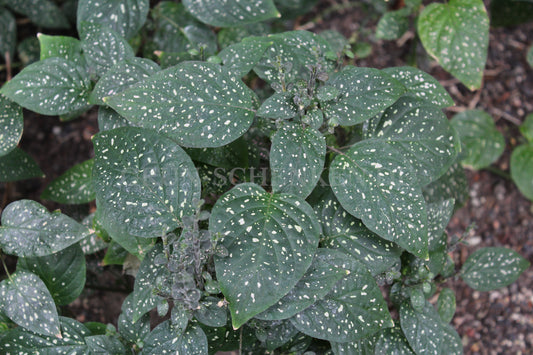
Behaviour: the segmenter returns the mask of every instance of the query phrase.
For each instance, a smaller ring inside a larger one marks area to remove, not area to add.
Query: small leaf
[[[113,265],[123,265],[126,259],[129,254],[127,250],[123,248],[120,244],[113,240],[109,244],[105,255],[102,261],[102,266]]]
[[[511,177],[521,193],[529,199],[533,201],[533,142],[516,147],[511,155]]]
[[[249,73],[253,68],[261,59],[267,49],[273,43],[262,37],[249,37],[240,42],[228,46],[221,51],[218,55],[221,58],[224,65],[229,71],[235,73],[237,76],[242,77]]]
[[[4,29],[0,33],[0,50],[1,60],[4,61],[5,59],[5,53],[9,53],[9,57],[12,59],[15,53],[15,49],[17,37],[17,28],[15,19],[13,15],[6,9],[0,7],[0,28]]]
[[[113,336],[103,335],[92,335],[94,336],[89,336],[84,339],[91,354],[122,354],[127,353],[123,345],[118,338]]]
[[[40,197],[45,200],[51,200],[59,203],[70,204],[80,204],[87,203],[95,199],[95,194],[92,182],[92,171],[94,163],[94,159],[89,159],[82,163],[75,165],[53,181],[46,187]]]
[[[461,268],[460,276],[469,286],[479,291],[488,291],[507,286],[516,281],[522,272],[526,270],[531,264],[516,252],[510,249],[501,247],[485,247],[478,250],[471,254]]]
[[[150,316],[147,314],[143,315],[139,320],[135,321],[133,319],[133,315],[135,311],[135,306],[133,303],[133,294],[129,294],[124,301],[121,308],[122,311],[118,319],[118,330],[121,336],[130,343],[139,344],[143,341],[150,332]]]
[[[463,355],[463,345],[461,337],[459,336],[457,332],[452,325],[448,324],[444,324],[442,330],[443,341],[441,342],[441,346],[438,353],[440,354],[459,355]]]
[[[529,143],[533,144],[533,113],[527,115],[523,123],[519,126],[520,131],[524,137],[528,140]]]
[[[465,147],[465,155],[462,159],[462,165],[477,170],[484,168],[496,161],[503,152],[505,148],[505,141],[503,136],[497,129],[491,116],[484,112],[476,109],[462,112],[454,116],[451,121],[452,125],[458,133],[462,142]]]
[[[376,32],[375,34],[377,38],[388,40],[394,40],[399,38],[408,30],[409,24],[409,11],[405,8],[403,8],[398,10],[386,12],[380,19],[377,25]]]
[[[470,89],[473,90],[481,87],[482,78],[487,56],[489,37],[489,19],[482,0],[451,0],[446,3],[433,3],[423,9],[418,19],[418,33],[425,49],[444,69],[452,74]]]
[[[100,131],[106,131],[122,127],[130,127],[134,125],[122,116],[112,109],[108,107],[104,106],[100,106],[98,110],[98,127]]]
[[[455,201],[456,206],[463,206],[469,197],[468,190],[469,186],[468,181],[463,168],[458,163],[454,163],[439,179],[425,186],[423,189],[424,196],[427,203],[440,202],[450,199]]]
[[[82,224],[87,227],[94,231],[89,236],[81,240],[79,243],[80,246],[84,255],[93,254],[108,247],[108,243],[104,241],[102,236],[99,230],[95,225],[95,213],[92,213],[83,219]]]
[[[380,334],[375,344],[374,350],[373,354],[383,354],[406,355],[414,355],[414,353],[410,347],[408,342],[403,333],[400,327],[396,326],[396,327],[384,329]],[[445,352],[440,354],[446,354]]]
[[[443,288],[440,293],[438,299],[437,306],[438,312],[443,322],[447,324],[451,322],[455,313],[456,307],[456,300],[454,291],[448,288]]]
[[[2,214],[2,224],[0,227],[0,245],[4,252],[22,257],[46,256],[60,251],[90,235],[91,231],[86,227],[67,216],[58,212],[49,213],[45,207],[34,201],[28,200],[20,200],[11,203],[5,208]]]
[[[287,92],[278,92],[280,93],[275,93],[263,102],[259,109],[257,111],[257,116],[266,118],[275,119],[289,119],[295,117],[298,113],[298,107],[295,105],[293,100],[294,94]]]
[[[52,36],[40,33],[36,34],[40,44],[40,60],[44,60],[48,58],[58,57],[80,65],[83,67],[85,64],[85,60],[82,55],[82,51],[81,42],[76,38],[65,36]]]
[[[87,106],[90,89],[90,80],[84,69],[78,65],[63,58],[56,57],[43,60],[32,64],[25,68],[10,81],[1,88],[0,92],[11,100],[23,107],[38,113],[45,115],[63,115],[78,110]]]
[[[207,338],[201,327],[198,325],[190,325],[186,330],[178,339],[177,342],[178,347],[176,353],[176,354],[199,355],[203,355],[207,354],[208,348]]]
[[[188,11],[201,21],[212,26],[225,27],[230,27],[252,23],[259,22],[276,17],[281,17],[275,6],[273,0],[230,0],[222,2],[214,0],[202,0],[198,1],[188,0],[184,0],[183,2]]]
[[[227,306],[219,306],[221,299],[214,297],[208,297],[200,302],[200,308],[193,311],[193,316],[201,323],[208,326],[213,327],[222,327],[226,325],[228,320],[227,313]]]
[[[327,41],[332,51],[339,55],[350,45],[348,40],[346,39],[344,35],[339,32],[335,30],[326,30],[319,33],[319,35]]]
[[[15,149],[21,138],[23,129],[23,119],[22,108],[9,100],[2,95],[0,95],[0,157],[4,156]]]
[[[421,311],[415,311],[411,306],[409,302],[404,302],[400,308],[400,316],[401,328],[411,347],[417,355],[428,354],[441,354],[439,351],[444,341],[444,326],[438,314],[430,303],[426,301],[425,305]]]
[[[454,199],[442,200],[444,201],[432,202],[427,204],[428,226],[428,246],[429,250],[434,250],[438,248],[439,244],[438,240],[443,234],[451,218],[453,213],[454,203]]]
[[[166,320],[153,329],[143,340],[144,345],[142,350],[141,355],[158,355],[168,353],[172,353],[177,354],[178,342],[177,344],[176,338],[180,336],[180,334],[171,324],[170,320]]]
[[[5,155],[0,157],[0,182],[9,182],[34,178],[40,178],[44,177],[44,174],[31,156],[18,147],[16,147]]]
[[[28,17],[35,25],[47,28],[62,29],[68,29],[70,25],[66,17],[57,5],[55,5],[53,1],[47,0],[10,0],[6,3],[12,10]]]
[[[377,336],[381,333],[377,333],[363,339],[356,341],[340,343],[334,342],[330,342],[331,346],[331,349],[335,355],[361,355],[374,354],[375,345],[377,341]],[[384,330],[390,329],[389,327]]]
[[[58,315],[54,302],[50,293],[41,279],[36,275],[30,272],[23,270],[19,270],[9,278],[0,283],[0,302],[3,313],[7,316],[14,322],[28,330],[44,335],[57,337],[61,337],[60,327]]]

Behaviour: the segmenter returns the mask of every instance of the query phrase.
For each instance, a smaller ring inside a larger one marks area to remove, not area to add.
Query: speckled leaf
[[[222,327],[226,325],[228,320],[227,313],[227,307],[223,303],[221,299],[214,297],[207,297],[201,301],[198,309],[194,310],[193,314],[196,320],[205,325],[212,327]]]
[[[339,55],[348,47],[350,46],[348,39],[344,37],[344,35],[339,32],[335,30],[326,30],[319,33],[319,36],[323,37],[328,43],[333,52]]]
[[[94,232],[87,237],[81,240],[79,244],[82,249],[84,255],[88,255],[93,254],[108,247],[108,243],[103,240],[100,233]],[[93,230],[96,229],[94,223],[95,213],[89,215],[83,219],[82,224]]]
[[[118,338],[112,336],[104,335],[92,335],[94,336],[89,336],[84,339],[91,354],[125,354],[126,351],[123,345]]]
[[[225,145],[243,135],[249,128],[254,117],[253,102],[254,93],[237,78],[232,76],[218,65],[198,62],[184,62],[160,72],[119,94],[105,101],[119,113],[132,122],[140,124],[144,127],[154,129],[171,137],[181,145],[189,147],[216,147]]]
[[[377,38],[388,40],[394,40],[399,38],[408,30],[409,26],[409,12],[407,8],[403,8],[393,11],[389,11],[382,15],[377,25],[375,34]]]
[[[229,27],[220,29],[217,33],[217,40],[220,48],[225,48],[233,44],[238,43],[242,41],[247,37],[254,36],[265,36],[272,32],[271,25],[265,22],[252,24],[236,27]]]
[[[79,33],[84,54],[91,73],[101,76],[115,64],[125,59],[134,57],[134,53],[128,42],[119,34],[106,26],[95,23],[82,22]]]
[[[40,57],[40,48],[38,39],[35,37],[29,37],[24,39],[17,44],[17,54],[20,59],[23,66],[26,66],[38,61]]]
[[[262,320],[280,320],[290,318],[313,304],[318,300],[324,298],[341,278],[346,275],[346,270],[342,269],[330,261],[333,259],[340,259],[344,254],[337,251],[323,248],[319,248],[310,267],[292,290],[275,304],[255,317]]]
[[[44,177],[44,174],[35,161],[30,155],[19,148],[16,147],[5,155],[0,157],[0,182],[9,182],[27,179]]]
[[[21,200],[10,203],[5,209],[2,214],[2,224],[0,227],[0,245],[4,252],[22,257],[44,256],[52,254],[62,250],[86,237],[92,233],[89,229],[71,218],[57,211],[50,213],[45,207],[34,201],[30,200]]]
[[[426,301],[425,305],[421,311],[415,311],[411,306],[410,302],[406,301],[400,306],[400,316],[401,328],[411,347],[417,355],[421,355],[432,354],[436,355],[443,354],[438,350],[442,347],[442,342],[445,341],[444,336],[444,326],[437,312],[430,303]]]
[[[461,268],[460,276],[469,286],[479,291],[488,291],[507,286],[516,281],[522,272],[530,266],[529,262],[513,250],[501,247],[486,247],[477,250],[471,254]]]
[[[200,181],[193,163],[184,151],[173,141],[150,130],[131,127],[125,127],[99,133],[93,140],[95,149],[94,183],[97,205],[100,211],[100,222],[113,238],[126,235],[148,238],[159,237],[179,227],[183,216],[194,214],[193,199],[200,199]]]
[[[183,2],[189,12],[201,21],[212,26],[226,27],[230,27],[259,22],[276,17],[281,17],[275,6],[273,0],[228,0],[223,2],[215,0],[184,0]]]
[[[428,240],[426,205],[421,190],[418,186],[413,168],[406,162],[404,156],[398,152],[396,148],[382,141],[366,140],[353,145],[345,154],[340,154],[335,158],[330,167],[329,180],[332,188],[337,198],[345,210],[354,216],[361,219],[365,226],[383,238],[394,242],[410,252],[422,258],[427,258],[427,238]]]
[[[209,327],[199,324],[202,328],[207,338],[208,342],[208,346],[209,354],[213,355],[220,351],[231,351],[235,350],[239,348],[240,338],[240,330],[233,330],[231,324],[229,324],[224,327],[216,327],[218,328]],[[243,328],[243,343],[245,343],[247,339],[245,337],[250,330],[249,328]],[[256,338],[254,333],[252,342],[255,342]]]
[[[280,322],[255,322],[255,329],[256,327],[255,333],[256,337],[261,341],[261,346],[271,351],[276,349],[282,346],[288,342],[299,333],[299,332],[290,321],[282,321]]]
[[[37,275],[44,283],[50,292],[56,304],[61,305],[67,305],[76,299],[81,293],[85,285],[86,275],[86,268],[85,257],[80,246],[76,244],[61,251],[47,256],[38,257],[18,258],[17,270],[23,269],[31,272]]]
[[[13,58],[15,50],[17,35],[17,28],[14,16],[7,9],[0,7],[0,28],[4,29],[0,33],[0,52],[2,63],[5,59],[5,53],[9,53],[11,58]]]
[[[199,355],[205,355],[208,351],[208,347],[207,338],[201,327],[198,325],[190,325],[185,331],[177,340],[177,350],[176,354]]]
[[[414,67],[405,67],[394,67],[382,69],[383,71],[390,75],[395,79],[399,81],[407,88],[407,92],[404,95],[418,98],[427,101],[436,106],[443,108],[455,105],[455,103],[446,90],[434,77],[423,71]]]
[[[456,300],[454,291],[448,288],[443,288],[440,293],[437,304],[437,309],[440,316],[443,322],[447,324],[451,322],[455,313],[456,307]]]
[[[95,194],[92,182],[92,171],[94,163],[94,159],[90,159],[72,167],[63,174],[54,180],[46,187],[40,197],[45,200],[51,200],[59,203],[68,204],[80,204],[87,203],[95,199]]]
[[[424,47],[429,54],[435,58],[444,69],[452,74],[471,90],[480,88],[487,56],[489,37],[489,19],[482,0],[451,0],[446,3],[434,3],[427,6],[422,11],[418,19],[418,34]]]
[[[461,141],[464,146],[464,156],[462,156],[462,165],[477,170],[488,166],[498,159],[503,152],[505,147],[505,141],[503,136],[497,129],[491,116],[483,111],[475,109],[462,112],[454,116],[451,121],[452,125],[458,133]]]
[[[315,211],[322,226],[323,234],[321,242],[323,247],[334,249],[338,249],[364,264],[373,276],[383,273],[394,265],[400,262],[400,255],[402,250],[392,243],[381,238],[367,229],[359,219],[357,219],[345,211],[335,197],[331,191],[319,201],[315,207]]]
[[[386,73],[377,69],[359,67],[347,66],[328,80],[327,84],[337,89],[340,93],[340,97],[333,101],[324,105],[323,110],[326,117],[330,120],[334,120],[342,125],[354,125],[360,123],[381,113],[388,107],[394,103],[406,90],[404,85]]]
[[[104,74],[97,83],[90,97],[90,103],[103,105],[105,97],[116,95],[124,90],[154,74],[160,70],[159,66],[151,60],[142,58],[135,57],[133,58],[127,58],[117,63]]]
[[[28,17],[35,25],[46,28],[62,29],[66,29],[70,27],[70,25],[66,17],[57,5],[52,0],[10,0],[6,3],[12,10]]]
[[[236,74],[237,76],[242,77],[249,73],[253,68],[261,59],[267,49],[273,43],[262,37],[249,37],[242,41],[231,45],[223,49],[218,55],[221,58],[224,65],[229,71]]]
[[[298,113],[298,107],[294,103],[293,99],[295,95],[289,92],[277,92],[264,101],[257,111],[257,115],[260,117],[275,119],[289,119],[295,117]]]
[[[439,246],[439,239],[442,235],[451,218],[454,211],[454,199],[448,199],[442,201],[432,202],[427,204],[428,226],[428,246],[429,250],[436,250]]]
[[[511,171],[511,176],[521,193],[529,199],[533,201],[533,140],[531,143],[522,145],[515,148],[511,155],[510,167]]]
[[[272,190],[275,192],[283,192],[298,196],[305,198],[310,194],[316,185],[322,173],[324,165],[326,150],[326,143],[324,138],[320,132],[316,129],[299,124],[291,123],[287,123],[276,132],[272,139],[272,144],[270,152],[270,166],[272,174]]]
[[[140,344],[150,332],[150,316],[147,314],[143,315],[139,320],[135,321],[133,319],[135,305],[133,303],[133,294],[129,294],[123,302],[121,309],[122,311],[118,319],[118,331],[125,340],[134,344]]]
[[[101,106],[98,110],[98,127],[100,131],[106,131],[122,127],[129,127],[134,125],[125,118],[112,109],[105,106]]]
[[[23,131],[23,119],[22,108],[9,100],[2,95],[0,95],[0,157],[4,156],[13,150],[19,142]]]
[[[363,339],[356,341],[340,343],[334,342],[330,342],[331,346],[331,349],[335,355],[370,355],[374,354],[374,350],[377,337],[380,333],[376,333]]]
[[[51,295],[43,281],[36,275],[30,272],[23,270],[17,270],[10,278],[0,283],[0,303],[3,313],[18,325],[28,330],[44,335],[60,337],[61,336],[59,320],[57,310]]]
[[[142,26],[146,20],[150,6],[149,0],[80,0],[78,4],[77,13],[77,18],[78,30],[81,31],[81,22],[97,23],[111,28],[122,36],[128,39],[134,36]]]
[[[43,354],[66,355],[72,354],[89,355],[89,351],[85,342],[84,338],[91,335],[90,330],[81,323],[71,318],[59,317],[62,337],[50,336],[43,335],[32,332],[20,327],[11,330],[4,336],[0,342],[0,352],[5,354],[14,353],[21,355],[31,355],[36,354],[36,351],[42,350]]]
[[[414,353],[410,347],[408,342],[404,335],[400,327],[396,327],[392,328],[388,328],[383,330],[376,341],[374,350],[373,354],[383,354],[406,355],[414,355]],[[440,354],[446,354],[445,352]]]
[[[366,267],[346,254],[343,258],[334,258],[329,262],[348,271],[346,276],[337,283],[334,287],[323,299],[318,301],[311,306],[290,319],[294,326],[303,333],[313,337],[334,342],[347,342],[358,341],[371,335],[382,329],[394,325],[379,287],[371,274],[367,271]]]
[[[78,65],[63,58],[55,57],[43,60],[32,64],[25,68],[3,87],[0,92],[11,100],[23,107],[38,113],[46,115],[62,115],[86,107],[90,89],[90,81],[88,76],[84,69]]]
[[[229,255],[215,259],[216,273],[222,291],[229,303],[234,328],[238,328],[248,320],[274,304],[292,289],[310,266],[317,248],[320,231],[320,226],[310,206],[303,199],[287,194],[270,194],[256,184],[246,183],[237,186],[218,199],[212,211],[209,224],[213,233],[220,233],[223,237],[222,245],[227,248]]]
[[[437,180],[423,187],[423,192],[427,203],[444,201],[451,198],[455,200],[456,206],[463,206],[469,196],[468,191],[469,185],[464,170],[461,165],[456,162]]]
[[[448,324],[444,324],[442,328],[443,333],[443,341],[441,342],[441,346],[438,353],[440,354],[453,355],[463,355],[463,346],[462,339],[452,325]]]
[[[83,66],[86,64],[82,54],[81,42],[76,38],[65,36],[52,36],[39,33],[37,35],[40,46],[40,60],[44,60],[48,58],[59,57]]]

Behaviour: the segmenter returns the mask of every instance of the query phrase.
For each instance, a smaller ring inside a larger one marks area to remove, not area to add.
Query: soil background
[[[458,268],[473,251],[483,246],[505,246],[513,249],[533,263],[533,210],[531,202],[522,196],[514,184],[505,175],[509,170],[509,157],[513,148],[522,142],[517,127],[533,109],[533,70],[526,61],[526,51],[533,43],[533,23],[509,28],[491,28],[489,53],[482,90],[471,92],[424,54],[423,49],[416,52],[419,67],[436,77],[452,95],[456,106],[445,110],[449,117],[464,109],[481,108],[493,117],[499,130],[504,134],[506,141],[506,153],[488,170],[467,172],[470,188],[470,199],[453,217],[447,230],[450,235],[462,235],[471,225],[475,225],[466,241],[469,245],[462,245],[452,254]],[[533,347],[533,268],[529,267],[514,284],[496,291],[478,292],[471,289],[459,279],[449,282],[447,286],[456,291],[457,311],[452,322],[462,338],[465,354],[531,354]],[[70,216],[85,216],[95,205],[67,206],[39,200],[39,196],[47,184],[72,166],[93,156],[91,137],[98,132],[96,110],[92,109],[74,121],[62,122],[56,117],[44,117],[26,111],[24,132],[20,147],[34,157],[46,175],[45,179],[32,179],[12,184],[6,189],[6,184],[0,184],[0,201],[8,197],[8,202],[23,198],[33,198],[51,209],[59,208]],[[318,31],[334,28],[349,38],[357,34],[359,42],[370,43],[372,50],[371,55],[365,58],[356,58],[353,65],[380,68],[407,65],[410,52],[415,37],[412,29],[398,41],[381,41],[373,37],[377,18],[373,17],[348,1],[322,0],[312,13],[292,21],[291,28]],[[103,255],[97,255],[88,259],[88,288],[76,301],[62,310],[64,314],[82,321],[95,321],[116,324],[122,301],[132,288],[132,278],[124,277],[119,266],[101,266],[99,262]],[[9,257],[8,266],[13,271],[16,261]],[[1,72],[0,81],[5,82],[5,72]]]

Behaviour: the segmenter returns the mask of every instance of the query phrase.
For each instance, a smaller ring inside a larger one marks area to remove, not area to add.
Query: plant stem
[[[488,171],[497,175],[507,180],[512,180],[510,174],[500,169],[493,166],[487,166],[489,167],[485,167],[484,170]]]
[[[1,259],[4,270],[6,273],[6,274],[11,281],[11,274],[9,273],[7,265],[5,264],[4,255],[0,249],[0,259]]]

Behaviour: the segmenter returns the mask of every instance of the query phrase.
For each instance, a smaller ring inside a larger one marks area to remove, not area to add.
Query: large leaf
[[[228,0],[223,2],[215,0],[184,0],[183,2],[189,12],[190,12],[201,21],[212,26],[229,27],[236,26],[263,21],[275,17],[281,17],[275,6],[273,0]]]
[[[468,191],[469,185],[464,170],[461,165],[456,162],[437,180],[423,187],[423,192],[427,203],[440,202],[451,199],[455,201],[456,206],[463,206],[469,196]]]
[[[89,236],[92,232],[86,227],[71,218],[57,211],[50,213],[45,207],[34,201],[30,200],[20,200],[11,203],[3,210],[0,229],[0,246],[4,252],[22,257],[26,257],[43,256],[52,254],[62,250],[75,243]]]
[[[100,131],[105,131],[117,128],[124,127],[129,127],[134,125],[112,109],[106,106],[100,106],[98,110],[98,127]]]
[[[481,169],[488,166],[498,159],[505,149],[505,141],[503,136],[497,129],[491,116],[483,111],[475,109],[462,112],[454,116],[451,121],[452,125],[459,134],[462,144],[464,144],[464,156],[461,157],[463,166],[471,167],[473,169]]]
[[[260,61],[268,47],[273,43],[260,37],[250,37],[240,42],[230,45],[223,49],[218,55],[221,58],[224,65],[230,71],[241,77],[242,77],[249,73],[258,62]]]
[[[443,288],[440,292],[437,305],[437,309],[439,314],[441,318],[444,323],[450,323],[453,318],[456,308],[456,300],[454,291],[448,288]]]
[[[59,320],[57,310],[52,297],[42,280],[36,275],[30,272],[23,270],[18,270],[10,278],[0,283],[0,306],[3,313],[18,325],[36,333],[49,336],[61,337]]]
[[[118,319],[118,330],[121,336],[126,340],[131,343],[139,345],[150,332],[150,317],[147,313],[137,320],[133,320],[133,316],[135,311],[133,301],[133,294],[129,294],[123,302],[121,309],[121,313]]]
[[[0,7],[0,26],[3,30],[0,34],[0,50],[1,60],[4,61],[5,59],[5,54],[8,53],[10,58],[13,58],[15,50],[17,35],[17,28],[15,19],[13,15],[6,9]]]
[[[418,19],[418,31],[422,44],[429,54],[435,58],[444,69],[452,74],[471,90],[480,88],[487,56],[489,37],[489,19],[482,0],[451,0],[446,3],[433,3],[424,8]]]
[[[533,201],[533,142],[522,145],[514,149],[511,155],[510,167],[511,169],[511,176],[521,193],[529,199]]]
[[[248,130],[254,117],[253,104],[253,92],[244,85],[239,79],[229,75],[227,71],[215,64],[195,62],[186,62],[157,73],[149,78],[119,94],[110,98],[105,101],[118,112],[132,122],[168,135],[182,145],[190,147],[216,147],[224,145],[238,138]]]
[[[97,23],[109,27],[124,37],[128,39],[134,36],[142,26],[146,20],[150,6],[149,0],[123,0],[119,1],[113,0],[80,0],[78,4],[77,17],[78,30],[81,31],[81,22]]]
[[[42,60],[53,57],[59,57],[75,63],[85,65],[85,60],[82,55],[81,42],[76,38],[65,36],[51,36],[40,33],[37,35],[40,46],[40,60]]]
[[[324,113],[329,120],[333,120],[342,125],[354,125],[360,123],[381,113],[395,102],[406,90],[405,86],[388,74],[377,69],[348,66],[335,75],[326,84],[335,88],[341,93],[339,97],[323,105]]]
[[[106,335],[92,335],[84,338],[91,355],[92,354],[122,354],[126,353],[124,346],[118,338],[114,336]]]
[[[414,353],[410,347],[408,342],[404,335],[399,327],[392,328],[388,328],[382,331],[380,335],[375,344],[374,354],[383,354],[406,355],[414,355]]]
[[[88,98],[90,91],[90,80],[84,69],[78,65],[63,58],[55,57],[43,60],[32,64],[25,68],[10,81],[0,89],[0,93],[4,95],[21,106],[38,113],[46,115],[63,115],[86,107],[88,103]]]
[[[175,142],[151,130],[132,127],[125,127],[99,133],[94,139],[95,153],[94,181],[97,205],[100,211],[100,222],[113,238],[123,236],[135,236],[143,238],[151,238],[160,237],[181,226],[182,217],[194,214],[193,200],[200,198],[200,181],[193,163],[184,151]]]
[[[270,166],[272,174],[272,188],[274,192],[283,192],[306,198],[313,190],[321,176],[324,164],[326,151],[326,143],[324,138],[319,131],[311,127],[307,127],[301,124],[291,123],[287,123],[276,132],[272,139],[272,144],[270,152]]]
[[[411,347],[417,355],[433,354],[437,355],[442,354],[440,351],[442,344],[447,339],[444,339],[444,326],[437,312],[429,302],[426,301],[421,311],[415,311],[409,302],[404,302],[400,308],[400,316],[401,328]]]
[[[259,117],[275,119],[289,119],[295,117],[298,113],[298,108],[294,102],[294,93],[283,91],[275,93],[263,102],[259,109],[258,108],[257,114]]]
[[[86,278],[86,266],[84,253],[79,245],[75,244],[61,251],[47,256],[22,258],[18,258],[17,270],[21,268],[37,275],[44,283],[50,292],[56,304],[61,305],[65,305],[70,303],[76,299],[84,289]]]
[[[367,140],[355,144],[346,153],[340,154],[335,158],[330,167],[329,179],[332,189],[340,203],[346,211],[358,218],[371,230],[383,238],[394,242],[413,254],[425,259],[428,251],[427,244],[428,239],[426,205],[421,190],[416,181],[416,176],[413,169],[397,149],[383,141]]]
[[[51,0],[8,0],[7,5],[13,10],[26,16],[35,24],[42,27],[49,28],[65,29],[70,27],[69,23],[66,17],[57,5]]]
[[[13,150],[17,145],[22,135],[23,127],[23,116],[21,107],[10,101],[0,94],[0,157],[4,156]]]
[[[5,155],[0,157],[0,182],[9,182],[33,178],[44,177],[44,174],[35,161],[30,155],[16,146],[15,148]]]
[[[90,159],[72,167],[63,174],[51,182],[45,189],[41,195],[41,198],[45,200],[50,200],[66,204],[78,204],[87,203],[95,199],[95,194],[92,182],[92,172],[94,164],[94,159]]]
[[[228,301],[234,327],[238,328],[249,319],[271,306],[292,289],[310,266],[318,244],[320,227],[310,206],[300,198],[286,194],[270,194],[257,185],[249,183],[238,185],[220,198],[213,208],[209,224],[213,232],[224,236],[222,243],[228,250],[228,256],[215,259],[216,273],[222,291]]]
[[[485,247],[478,250],[471,254],[462,266],[460,276],[470,287],[480,291],[488,291],[507,286],[517,280],[521,273],[529,267],[530,263],[516,252],[510,249],[501,247]]]

